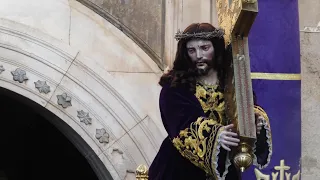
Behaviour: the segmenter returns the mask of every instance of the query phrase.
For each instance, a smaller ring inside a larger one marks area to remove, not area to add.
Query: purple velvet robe
[[[225,166],[228,161],[228,152],[219,146],[218,139],[219,132],[223,130],[224,122],[217,119],[208,119],[208,114],[204,109],[197,96],[186,88],[180,87],[170,87],[167,85],[162,88],[159,102],[161,115],[163,123],[168,135],[163,142],[158,153],[149,169],[149,180],[192,180],[221,179],[234,180],[241,179],[241,175],[230,161],[231,165],[227,167]],[[264,127],[257,139],[255,152],[256,158],[256,164],[263,166],[267,164],[270,159],[271,153],[271,136],[268,122],[264,122]],[[201,142],[196,147],[191,142]],[[187,145],[188,138],[193,140]],[[222,177],[226,169],[228,170],[224,177]],[[202,131],[200,127],[205,127]],[[201,135],[196,134],[200,132]],[[202,126],[200,124],[206,124]],[[267,138],[268,131],[269,134]],[[269,141],[267,141],[269,136]]]

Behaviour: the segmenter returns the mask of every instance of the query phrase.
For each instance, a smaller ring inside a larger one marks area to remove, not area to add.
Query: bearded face
[[[198,39],[194,39],[189,41],[188,41],[186,45],[188,53],[188,54],[190,58],[194,64],[198,73],[200,76],[204,76],[208,74],[209,70],[213,68],[213,67],[214,48],[211,41],[207,40]]]

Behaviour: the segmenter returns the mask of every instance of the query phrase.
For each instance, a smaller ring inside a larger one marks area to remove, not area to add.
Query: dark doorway
[[[53,125],[32,108],[11,96],[8,96],[4,89],[1,88],[0,95],[0,149],[0,180],[67,180],[99,180],[86,159],[70,141]]]

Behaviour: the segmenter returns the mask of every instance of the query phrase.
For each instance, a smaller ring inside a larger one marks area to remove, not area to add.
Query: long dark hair
[[[167,73],[163,74],[159,82],[160,86],[168,85],[168,84],[172,87],[182,86],[188,88],[190,91],[195,92],[196,83],[196,79],[198,75],[196,72],[196,68],[194,64],[191,60],[188,54],[186,46],[187,42],[193,38],[180,39],[177,46],[177,50],[172,70]],[[223,62],[225,54],[225,45],[224,38],[219,37],[216,37],[209,39],[212,43],[214,48],[214,53],[213,66],[218,73],[218,76],[220,84],[220,88],[223,89],[223,75],[224,67]],[[195,23],[188,26],[184,31],[184,33],[189,33],[189,34],[205,32],[211,32],[215,30],[215,27],[208,23]]]

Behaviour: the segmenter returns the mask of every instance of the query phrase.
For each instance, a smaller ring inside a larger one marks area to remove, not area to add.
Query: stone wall
[[[142,0],[77,0],[81,3],[85,5],[89,8],[93,10],[100,15],[117,27],[133,40],[156,62],[161,66],[163,50],[163,40],[164,28],[165,0],[154,0],[150,1]]]
[[[320,123],[319,119],[320,115],[320,89],[319,91],[320,83],[320,42],[320,0],[299,0],[300,32],[301,57],[302,89],[302,180],[311,180],[320,179],[320,147],[319,149],[320,141],[320,130],[319,132]]]

